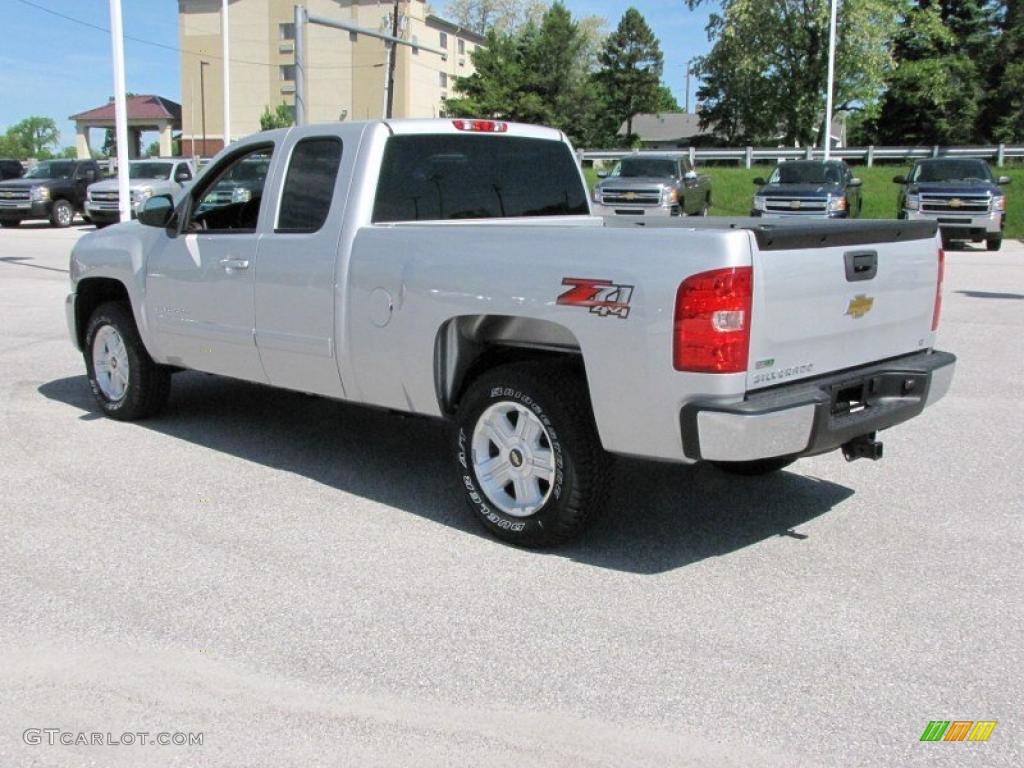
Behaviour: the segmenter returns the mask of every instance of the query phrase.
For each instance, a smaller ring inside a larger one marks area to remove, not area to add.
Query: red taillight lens
[[[694,372],[733,373],[746,371],[748,361],[753,283],[751,266],[708,271],[688,277],[678,288],[675,305],[673,362],[676,370]]]
[[[491,133],[503,133],[508,131],[508,123],[489,120],[467,119],[457,119],[452,122],[456,130],[465,131]]]
[[[936,331],[939,325],[942,301],[942,290],[944,278],[944,260],[945,256],[944,251],[941,247],[938,250],[938,269],[936,289],[931,330]]]

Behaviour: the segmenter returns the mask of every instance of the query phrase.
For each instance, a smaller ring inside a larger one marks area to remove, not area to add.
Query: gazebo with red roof
[[[137,157],[141,154],[140,136],[143,131],[159,131],[160,156],[172,156],[172,132],[181,128],[181,105],[168,99],[154,95],[133,95],[127,97],[127,111],[129,134],[129,157]],[[75,120],[77,137],[76,146],[79,159],[89,159],[91,155],[89,143],[89,133],[91,128],[111,129],[115,127],[115,106],[112,98],[108,104],[73,115],[68,119]]]

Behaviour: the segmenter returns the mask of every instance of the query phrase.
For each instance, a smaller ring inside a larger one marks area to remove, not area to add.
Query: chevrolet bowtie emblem
[[[858,295],[849,301],[847,310],[845,314],[854,318],[859,319],[868,313],[873,308],[874,299],[865,295]]]
[[[801,207],[801,201],[797,200],[792,200],[790,203],[790,208],[793,209],[800,209]]]
[[[957,208],[961,207],[962,203],[961,199],[957,198],[954,198],[949,201],[949,206],[952,208]]]
[[[625,199],[630,201],[635,199],[636,197],[636,193],[632,192],[626,192],[624,196]]]

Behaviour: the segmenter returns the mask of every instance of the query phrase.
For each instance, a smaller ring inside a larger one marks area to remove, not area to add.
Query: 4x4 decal
[[[590,308],[590,312],[595,313],[603,317],[613,316],[625,319],[629,316],[631,298],[634,286],[615,284],[608,280],[565,277],[562,281],[562,286],[572,286],[557,298],[557,304]]]

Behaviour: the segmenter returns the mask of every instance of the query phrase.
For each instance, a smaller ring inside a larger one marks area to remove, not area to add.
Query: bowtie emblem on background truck
[[[557,304],[590,308],[589,311],[602,317],[613,316],[625,319],[629,316],[631,298],[634,286],[615,284],[608,280],[581,278],[563,278],[562,286],[573,286],[557,297]]]

